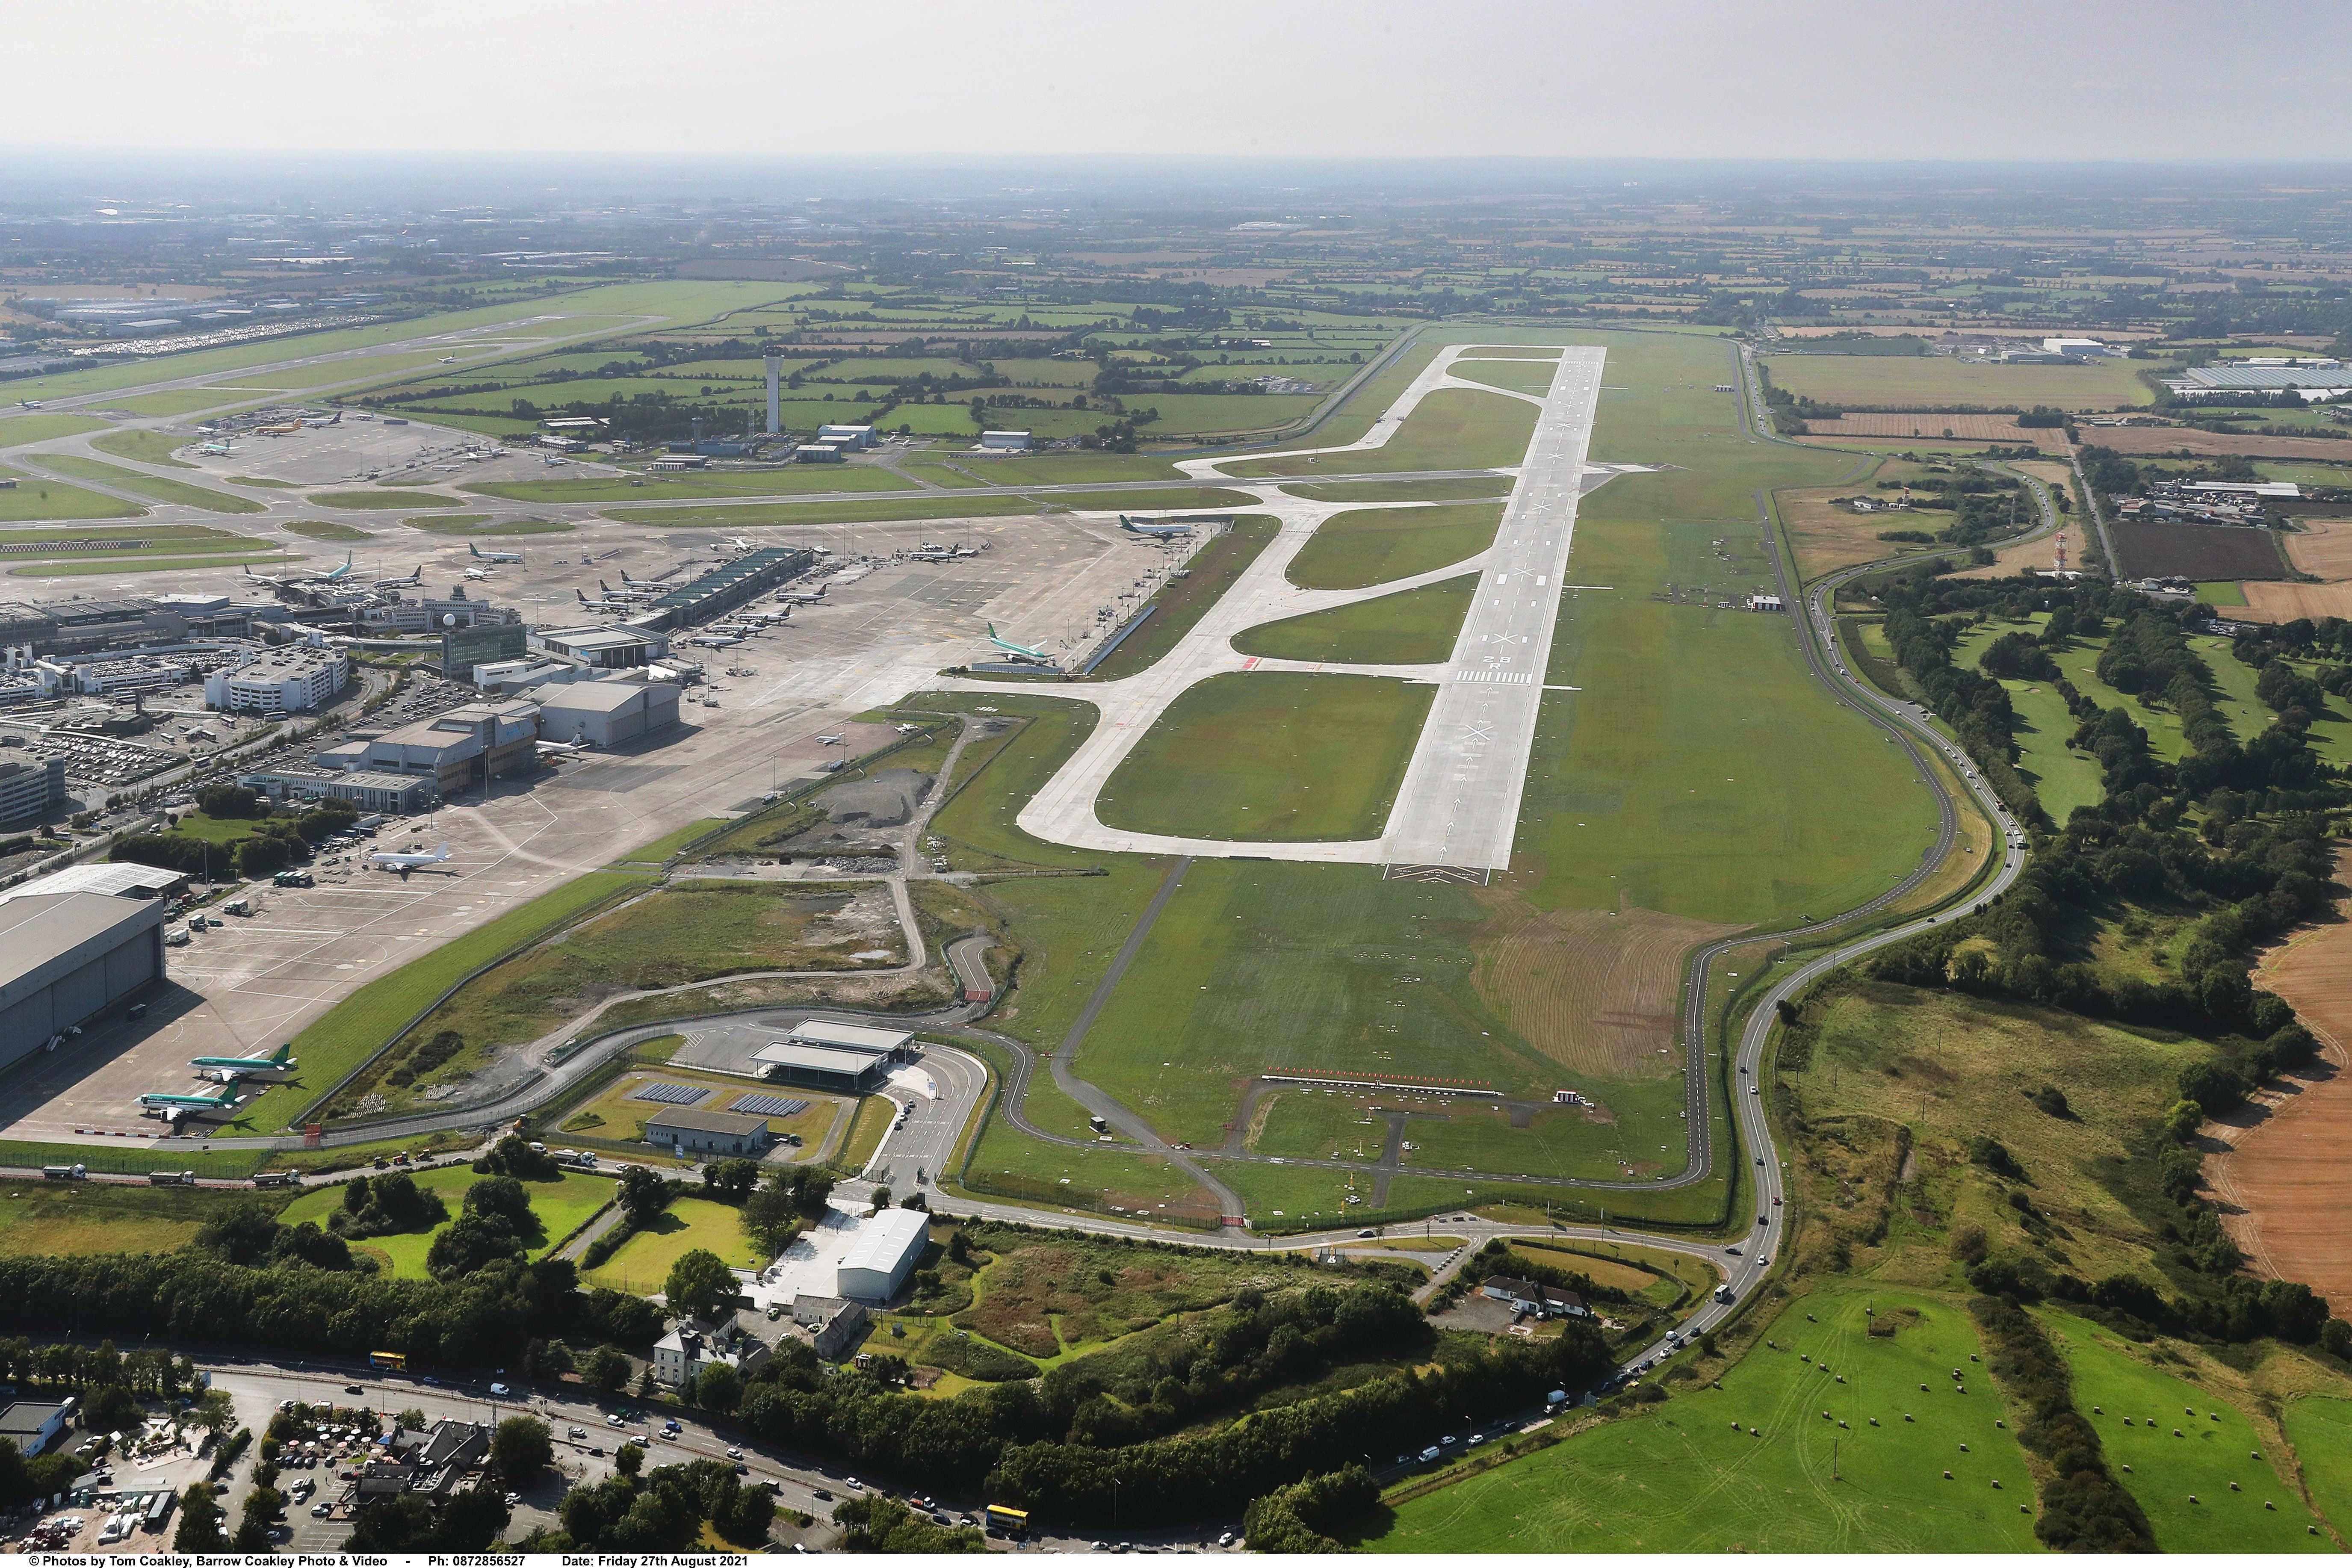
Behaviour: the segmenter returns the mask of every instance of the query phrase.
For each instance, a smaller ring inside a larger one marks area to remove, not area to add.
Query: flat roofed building
[[[60,892],[17,899],[0,905],[0,1068],[20,1059],[163,973],[163,928],[167,911],[163,900],[127,899],[89,892]]]
[[[786,1038],[793,1042],[848,1048],[887,1055],[901,1050],[911,1043],[914,1035],[908,1031],[840,1024],[813,1018],[797,1025],[788,1031]]]
[[[0,761],[0,824],[27,822],[63,807],[67,795],[64,757],[58,756],[37,761]]]
[[[63,1402],[16,1401],[0,1409],[0,1437],[11,1441],[20,1454],[28,1458],[39,1455],[66,1430],[76,1403],[70,1399]]]
[[[667,1108],[648,1118],[645,1124],[645,1142],[673,1146],[689,1153],[760,1157],[774,1141],[764,1117],[730,1112]]]
[[[869,1093],[879,1082],[887,1069],[887,1058],[866,1051],[784,1040],[773,1042],[752,1054],[751,1060],[777,1081],[849,1093]]]
[[[836,1295],[851,1300],[881,1305],[896,1296],[929,1244],[927,1214],[919,1210],[885,1209],[866,1221],[837,1265]]]
[[[442,795],[455,793],[476,773],[487,747],[475,727],[462,725],[453,729],[440,728],[436,720],[425,720],[392,731],[368,742],[367,772],[426,777]]]
[[[668,639],[663,636],[623,626],[600,626],[585,627],[549,628],[531,631],[530,638],[530,647],[577,659],[595,669],[640,668],[668,653]]]
[[[547,685],[538,689],[541,738],[556,742],[586,742],[601,750],[622,746],[679,723],[681,689],[667,682],[607,679]]]
[[[854,426],[827,424],[819,426],[817,436],[819,442],[835,441],[851,449],[865,449],[876,445],[875,432],[871,426]]]
[[[994,430],[982,432],[980,443],[982,450],[1025,451],[1031,444],[1032,432],[1026,431]]]
[[[362,769],[321,780],[318,797],[346,801],[364,812],[414,816],[430,807],[437,795],[437,786],[433,779],[418,775],[389,773]]]
[[[168,897],[184,890],[188,885],[187,875],[172,869],[131,863],[91,863],[74,866],[0,891],[0,904],[25,897],[69,892],[142,900]]]
[[[205,685],[206,705],[222,711],[252,711],[277,714],[312,710],[333,700],[348,683],[349,659],[343,650],[300,646],[278,649],[208,674]]]

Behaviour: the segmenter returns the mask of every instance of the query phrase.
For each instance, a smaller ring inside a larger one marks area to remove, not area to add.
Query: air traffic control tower
[[[766,384],[766,420],[765,434],[770,437],[780,437],[780,400],[779,384],[782,359],[781,353],[771,352],[764,355]]]

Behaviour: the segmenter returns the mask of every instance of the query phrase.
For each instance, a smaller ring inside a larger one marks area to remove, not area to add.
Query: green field
[[[1188,489],[1151,489],[1050,494],[1038,498],[1060,506],[1081,511],[1157,511],[1247,507],[1255,503],[1255,497],[1246,492],[1221,488],[1198,487]]]
[[[430,508],[456,508],[465,504],[455,498],[425,491],[404,489],[396,491],[314,491],[306,498],[312,504],[336,510],[383,510],[408,509],[420,506]]]
[[[611,1177],[568,1171],[552,1182],[527,1181],[531,1210],[541,1222],[543,1236],[530,1250],[535,1257],[551,1251],[611,1200],[618,1184]],[[427,1231],[370,1237],[352,1242],[353,1249],[377,1254],[395,1278],[424,1279],[429,1277],[425,1262],[432,1242],[461,1212],[464,1191],[485,1178],[462,1164],[417,1173],[413,1179],[418,1187],[442,1194],[452,1219]],[[304,1192],[278,1216],[288,1226],[310,1220],[324,1228],[330,1216],[342,1205],[343,1189],[338,1185]]]
[[[1329,502],[1423,501],[1469,500],[1507,496],[1513,485],[1509,478],[1498,477],[1444,479],[1354,480],[1323,484],[1292,483],[1280,487],[1283,492],[1298,498]]]
[[[380,1051],[391,1037],[470,972],[570,922],[595,905],[647,881],[644,877],[594,871],[573,879],[365,984],[299,1034],[293,1043],[305,1066],[299,1076],[268,1089],[245,1106],[230,1126],[241,1132],[275,1132],[282,1130],[338,1080]]]
[[[1335,663],[1433,664],[1448,661],[1481,578],[1470,574],[1423,587],[1251,627],[1232,638],[1235,650],[1255,657]]]
[[[2074,1405],[2096,1430],[2112,1472],[2138,1502],[2154,1527],[2158,1548],[2168,1552],[2271,1552],[2336,1550],[2333,1540],[2308,1532],[2315,1519],[2301,1499],[2257,1453],[2262,1442],[2248,1419],[2209,1390],[2141,1363],[2112,1334],[2079,1319],[2053,1311],[2044,1315],[2044,1324],[2072,1366]]]
[[[192,468],[195,467],[171,455],[188,442],[156,431],[142,429],[113,430],[92,440],[91,447],[115,456],[156,466]]]
[[[1271,842],[1378,837],[1434,695],[1434,688],[1355,675],[1224,674],[1197,684],[1178,698],[1114,773],[1098,805],[1104,823],[1129,830],[1213,838]]]
[[[483,526],[488,521],[488,514],[448,514],[415,517],[402,520],[402,525],[425,532],[448,535],[500,536],[551,534],[572,531],[575,525],[565,521],[535,518],[510,519]]]
[[[145,509],[134,503],[34,474],[0,468],[0,479],[16,479],[15,489],[0,489],[0,523],[37,521],[123,518],[145,515]]]
[[[346,1100],[370,1088],[402,1104],[430,1086],[474,1071],[503,1047],[533,1040],[561,1028],[598,997],[622,992],[679,986],[733,974],[772,970],[857,970],[903,963],[903,940],[894,929],[887,936],[855,936],[817,920],[848,904],[848,895],[823,884],[790,887],[742,882],[666,889],[586,921],[567,933],[563,942],[519,953],[469,982],[436,1007],[410,1036],[415,1041],[453,1030],[466,1042],[463,1049],[409,1085],[372,1081],[376,1071],[391,1071],[398,1058],[390,1058],[344,1092]],[[887,950],[887,960],[856,960],[851,952]]]
[[[1376,1512],[1360,1524],[1367,1549],[1396,1552],[2033,1552],[2034,1485],[2012,1433],[1994,1424],[2011,1415],[1981,1369],[1969,1363],[1980,1345],[1962,1307],[1939,1298],[1839,1288],[1800,1299],[1768,1331],[1780,1349],[1757,1348],[1721,1374],[1721,1388],[1690,1388],[1647,1413],[1628,1415],[1533,1454]],[[1882,1315],[1917,1314],[1890,1338],[1870,1336],[1865,1308]],[[1966,1396],[1951,1394],[1953,1367],[1968,1370]]]
[[[490,482],[460,487],[468,492],[529,502],[610,502],[902,490],[914,487],[887,468],[868,465],[797,464],[762,470],[644,474],[640,476]]]
[[[338,522],[312,520],[299,520],[287,522],[282,525],[287,531],[303,537],[322,541],[349,542],[374,537],[366,531]]]
[[[1582,499],[1568,571],[1571,583],[1610,585],[1607,592],[1572,592],[1563,600],[1547,682],[1583,689],[1544,697],[1513,868],[1539,907],[1617,908],[1621,899],[1647,909],[1725,923],[1784,921],[1864,903],[1899,881],[1933,843],[1937,819],[1928,789],[1894,747],[1808,674],[1790,616],[1657,602],[1666,584],[1710,585],[1718,598],[1773,582],[1758,537],[1754,489],[1828,483],[1851,467],[1850,458],[1746,440],[1730,401],[1707,389],[1731,374],[1724,345],[1703,337],[1594,333],[1610,353],[1591,455],[1597,461],[1671,464],[1674,471],[1622,475]],[[1820,788],[1822,758],[1837,758],[1839,789]]]
[[[1237,517],[1231,528],[1207,543],[1185,563],[1190,575],[1169,582],[1148,601],[1153,608],[1151,616],[1092,671],[1089,679],[1116,679],[1148,668],[1181,641],[1276,536],[1278,523],[1262,513]]]
[[[244,498],[78,456],[47,454],[39,458],[44,467],[74,477],[122,489],[163,502],[187,505],[215,512],[236,514],[257,513],[265,510],[262,504]]]
[[[1336,454],[1321,458],[1273,457],[1228,464],[1225,470],[1236,478],[1310,477],[1319,466],[1362,473],[1507,467],[1520,462],[1533,432],[1538,407],[1521,400],[1457,388],[1445,388],[1428,394],[1381,447]]]
[[[770,1261],[755,1241],[743,1231],[739,1209],[700,1198],[680,1197],[650,1225],[626,1241],[603,1266],[583,1275],[583,1284],[591,1287],[604,1286],[641,1295],[663,1289],[670,1268],[686,1252],[701,1247],[716,1254],[734,1267],[753,1269]]]
[[[1500,503],[1356,510],[1337,513],[1326,520],[1287,568],[1289,581],[1312,590],[1358,588],[1420,574],[1470,557],[1490,547],[1504,510]]]
[[[1541,397],[1548,395],[1555,376],[1556,361],[1527,362],[1517,364],[1483,363],[1475,360],[1456,361],[1452,372],[1455,378]]]
[[[265,401],[264,395],[241,388],[213,386],[151,393],[121,400],[110,405],[139,416],[163,416],[204,412]]]
[[[1618,1085],[1610,1093],[1612,1115],[1603,1118],[1576,1109],[1539,1112],[1527,1129],[1515,1129],[1500,1107],[1473,1100],[1422,1106],[1392,1094],[1362,1095],[1284,1089],[1266,1095],[1263,1129],[1250,1145],[1255,1152],[1286,1157],[1378,1161],[1388,1123],[1376,1110],[1412,1110],[1403,1138],[1415,1147],[1403,1154],[1404,1169],[1465,1169],[1501,1173],[1622,1180],[1629,1164],[1654,1170],[1659,1162],[1655,1139],[1641,1143],[1661,1119],[1673,1121],[1683,1102],[1679,1079],[1660,1079]],[[1330,1172],[1310,1172],[1310,1180],[1332,1178]]]
[[[15,567],[7,574],[18,577],[90,576],[121,574],[191,571],[245,564],[283,564],[295,558],[278,553],[216,553],[195,556],[92,558]],[[271,547],[264,544],[259,547],[268,552]]]
[[[1038,504],[1025,498],[968,491],[921,499],[867,501],[815,501],[770,506],[661,506],[601,514],[614,521],[661,527],[709,527],[739,528],[945,520],[1034,513]]]
[[[142,1254],[174,1250],[189,1242],[202,1224],[224,1209],[256,1200],[269,1207],[270,1194],[240,1190],[167,1188],[106,1184],[55,1184],[15,1178],[0,1181],[0,1256],[75,1256],[112,1253]],[[251,1166],[233,1171],[220,1168],[214,1156],[204,1175],[243,1175]],[[103,1151],[76,1150],[66,1159],[86,1161]],[[22,1159],[13,1145],[5,1157],[12,1164]]]
[[[2200,583],[2196,584],[2196,595],[2200,603],[2218,606],[2243,607],[2247,604],[2242,583],[2225,581]]]
[[[2305,1484],[2314,1501],[2340,1531],[2352,1522],[2352,1400],[2308,1397],[2289,1403],[2281,1419],[2284,1430],[2295,1449]]]
[[[73,414],[37,414],[14,415],[0,420],[0,449],[34,444],[107,428],[109,421]]]
[[[2078,365],[1978,363],[1951,356],[1773,355],[1763,362],[1774,386],[1832,406],[1937,410],[1969,407],[2049,406],[2075,411],[2131,407],[2151,404],[2154,393],[2138,377],[2139,365],[2126,360],[2103,359]]]

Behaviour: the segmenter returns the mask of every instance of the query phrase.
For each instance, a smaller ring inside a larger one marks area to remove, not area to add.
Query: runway
[[[1286,493],[1276,481],[1227,480],[1211,458],[1181,465],[1197,478],[1248,488],[1281,524],[1276,537],[1175,648],[1141,674],[1082,689],[1101,715],[1094,731],[1019,815],[1023,830],[1050,842],[1101,851],[1445,868],[1479,875],[1508,865],[1580,495],[1605,350],[1566,348],[1545,398],[1503,392],[1543,407],[1515,482],[1492,548],[1428,573],[1360,589],[1307,591],[1288,583],[1287,566],[1328,516],[1365,503],[1309,501]],[[1283,843],[1193,838],[1112,828],[1100,822],[1096,803],[1119,763],[1184,690],[1215,675],[1246,670],[1347,673],[1429,682],[1440,688],[1381,838]],[[1244,656],[1234,649],[1233,637],[1255,626],[1456,578],[1474,567],[1482,582],[1449,661],[1432,665],[1312,664]],[[1327,452],[1361,451],[1382,446],[1424,395],[1446,386],[1497,390],[1451,375],[1454,362],[1477,357],[1476,344],[1444,352],[1364,439]],[[992,684],[946,682],[966,690],[1002,690]]]

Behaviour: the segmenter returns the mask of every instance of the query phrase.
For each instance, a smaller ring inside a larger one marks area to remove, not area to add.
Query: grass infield
[[[1480,580],[1474,573],[1437,584],[1249,628],[1232,639],[1238,652],[1259,657],[1336,663],[1432,664],[1449,658]]]
[[[1376,509],[1337,513],[1324,521],[1289,566],[1287,576],[1296,585],[1312,589],[1343,589],[1368,586],[1431,571],[1475,555],[1491,545],[1503,513],[1501,503],[1423,508]]]
[[[1197,684],[1179,697],[1112,775],[1098,805],[1102,821],[1119,828],[1198,837],[1265,841],[1343,840],[1378,837],[1434,694],[1434,687],[1352,675],[1225,674]]]

